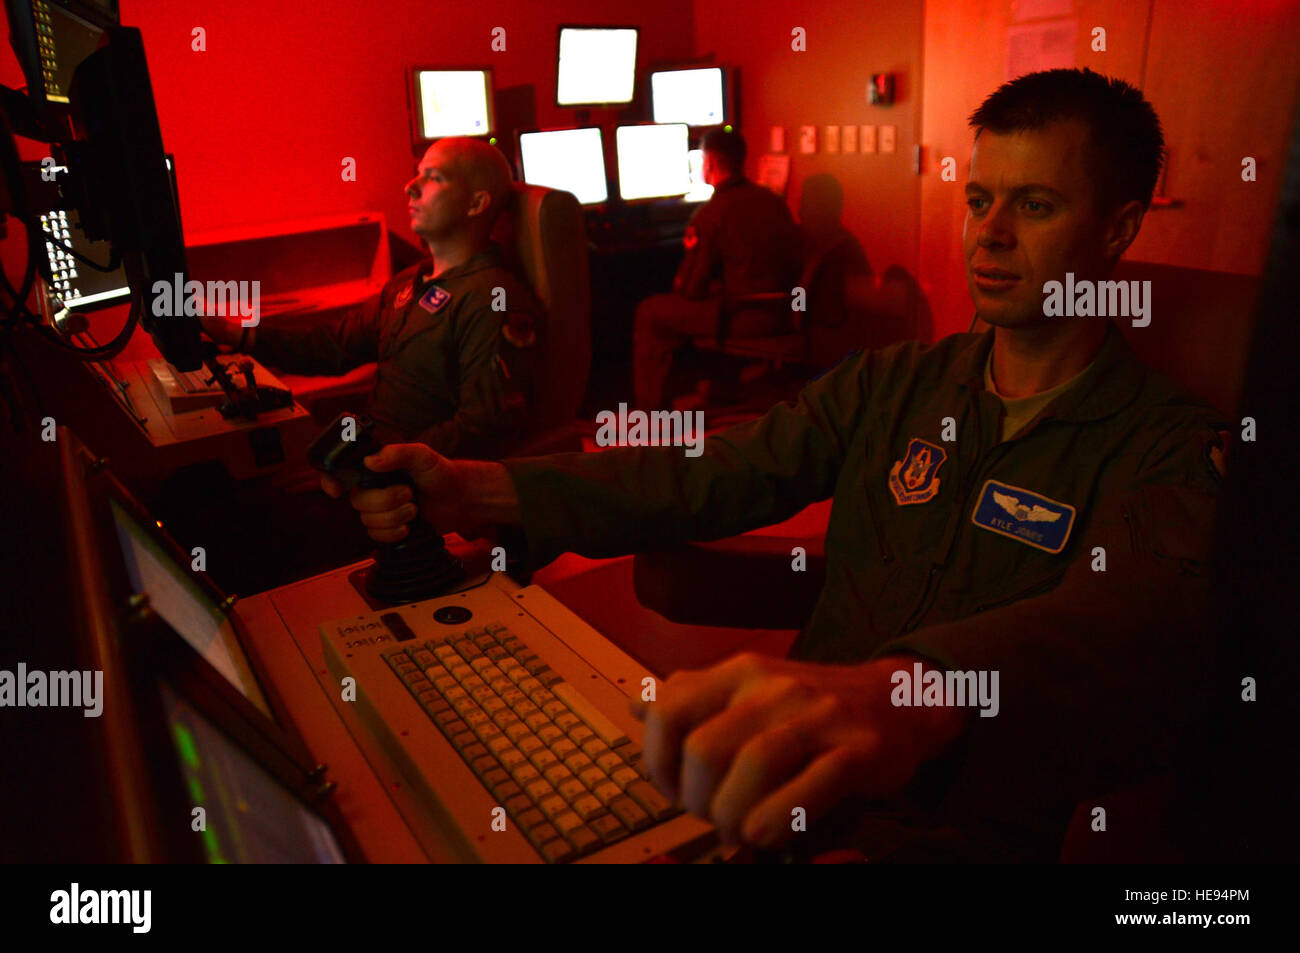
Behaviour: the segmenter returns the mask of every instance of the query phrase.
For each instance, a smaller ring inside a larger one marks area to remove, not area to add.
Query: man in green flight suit
[[[308,328],[244,327],[220,317],[203,318],[204,328],[214,340],[250,351],[260,362],[297,374],[341,374],[361,364],[377,360],[379,372],[366,410],[376,423],[376,435],[383,443],[419,441],[448,456],[496,459],[516,446],[526,431],[535,378],[540,308],[530,291],[503,267],[500,250],[489,241],[493,225],[510,195],[511,172],[505,156],[487,142],[467,138],[443,138],[429,147],[406,190],[412,229],[429,249],[430,258],[392,278],[379,294],[332,321],[323,321]]]
[[[1210,653],[1204,574],[1222,453],[1218,414],[1143,366],[1108,318],[1048,316],[1044,298],[1050,281],[1103,282],[1138,233],[1164,157],[1158,118],[1137,89],[1085,70],[1056,70],[1023,76],[996,90],[975,112],[963,245],[969,289],[989,332],[897,345],[846,360],[761,418],[710,436],[696,459],[673,447],[631,448],[480,464],[447,461],[421,447],[388,447],[367,465],[412,472],[421,515],[445,531],[495,524],[520,534],[527,561],[539,566],[565,550],[598,557],[725,537],[786,519],[812,502],[832,497],[825,588],[786,661],[741,654],[706,670],[674,673],[642,710],[646,764],[661,789],[736,843],[798,850],[852,806],[852,822],[835,834],[873,858],[1056,859],[1074,806],[1165,766],[1178,735],[1201,708]],[[374,539],[400,539],[411,516],[409,488],[353,493],[352,502]],[[806,811],[807,833],[791,830],[795,809]]]

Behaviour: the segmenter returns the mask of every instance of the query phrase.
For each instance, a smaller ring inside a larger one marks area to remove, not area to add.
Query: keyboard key
[[[484,755],[471,761],[471,767],[480,777],[484,777],[487,772],[498,766],[497,760],[490,755]]]
[[[562,760],[579,751],[578,747],[566,737],[561,737],[561,739],[555,742],[550,744],[551,750]]]
[[[529,734],[519,739],[516,743],[517,747],[526,755],[530,756],[535,752],[545,747],[539,738],[531,734]]]
[[[539,847],[547,842],[558,838],[558,833],[550,823],[544,822],[527,830],[526,835],[535,845]]]
[[[507,770],[512,771],[518,766],[528,762],[526,756],[515,747],[511,746],[497,753],[498,759]]]
[[[542,748],[530,755],[530,759],[536,768],[544,773],[546,769],[554,765],[559,764],[559,759],[547,748]]]
[[[542,772],[547,781],[553,785],[557,785],[568,778],[573,776],[572,772],[565,766],[559,763],[555,763],[545,768]]]
[[[571,810],[567,810],[552,819],[552,822],[562,835],[567,835],[578,827],[582,826],[583,820],[578,814]]]
[[[587,821],[603,812],[605,807],[599,799],[592,794],[586,794],[575,798],[572,804],[573,811],[585,821]]]
[[[543,816],[534,808],[532,800],[522,792],[506,799],[504,805],[507,811],[521,826],[525,826],[525,821],[533,814],[537,814],[534,824],[543,820]]]
[[[586,742],[596,737],[595,733],[586,725],[577,725],[569,730],[568,734],[571,740],[581,746]]]
[[[462,752],[462,756],[471,763],[475,760],[488,754],[488,750],[481,743],[475,742],[466,747]]]
[[[610,773],[611,779],[622,787],[626,788],[631,784],[642,780],[640,776],[635,770],[630,767],[625,766],[616,769]]]
[[[540,731],[541,728],[552,723],[549,718],[539,711],[533,712],[522,716],[526,725],[534,732]],[[517,709],[515,714],[520,714]]]
[[[621,797],[613,800],[609,805],[610,810],[625,826],[634,831],[640,830],[652,825],[652,818],[629,797]]]
[[[549,863],[561,863],[576,855],[575,851],[564,839],[556,838],[541,845],[538,849],[545,860]]]
[[[608,780],[599,784],[593,789],[593,793],[603,804],[608,805],[614,800],[624,796],[622,788],[618,785]]]
[[[668,800],[656,789],[649,782],[639,779],[627,786],[626,791],[633,799],[657,821],[663,820],[673,815],[677,811]]]
[[[439,712],[434,716],[437,723],[446,730],[447,726],[454,722],[458,721],[459,717],[453,709],[449,708]]]
[[[533,736],[530,729],[521,721],[516,717],[512,716],[514,720],[507,723],[502,729],[508,738],[517,745],[522,738]]]
[[[527,791],[527,786],[540,778],[540,774],[534,766],[529,762],[525,761],[510,770],[511,775],[516,782]]]
[[[414,662],[422,669],[426,669],[438,663],[435,655],[427,649],[417,649],[410,653]]]
[[[570,843],[579,854],[585,854],[599,847],[601,843],[599,836],[587,826],[583,825],[571,831],[568,838]]]
[[[595,763],[603,771],[608,773],[624,763],[618,753],[611,751],[606,751],[595,759]]]
[[[591,759],[582,752],[575,752],[564,759],[564,763],[577,775],[594,764]]]
[[[564,702],[604,741],[611,747],[617,747],[628,742],[627,736],[586,698],[580,694],[568,682],[554,685],[553,692]]]
[[[495,662],[497,662],[509,655],[505,648],[499,645],[495,645],[485,650],[486,656]]]
[[[558,673],[548,670],[548,671],[535,673],[540,680],[547,689],[553,689],[560,684],[564,684],[564,680]]]
[[[522,690],[530,694],[535,691],[544,689],[542,683],[534,677],[530,676],[522,680],[518,683],[518,687]]]
[[[581,745],[582,751],[594,761],[603,754],[610,751],[609,746],[602,740],[598,738],[594,738],[589,740]]]
[[[547,746],[552,746],[559,741],[563,740],[567,741],[562,730],[549,721],[535,730],[538,736]]]
[[[597,833],[606,845],[615,842],[626,836],[629,832],[618,818],[611,813],[592,819],[588,826]]]
[[[594,791],[597,786],[608,780],[607,775],[599,768],[594,765],[592,765],[579,772],[577,776],[587,788]]]
[[[587,789],[583,783],[575,777],[571,777],[562,781],[555,787],[559,792],[567,801],[571,801],[577,797],[585,793]]]
[[[462,731],[452,736],[451,741],[458,751],[463,752],[465,748],[477,742],[476,736],[471,731]]]
[[[566,732],[578,725],[582,724],[581,719],[575,714],[570,711],[566,711],[553,717],[554,722]]]
[[[499,644],[494,636],[486,633],[476,637],[472,640],[479,648],[485,651],[490,648]]]
[[[552,795],[541,799],[538,803],[538,807],[547,818],[554,823],[557,817],[565,813],[570,813],[569,806],[565,799],[557,795]]]
[[[557,699],[554,698],[543,703],[541,707],[544,714],[553,719],[560,714],[569,710],[565,704]]]
[[[556,793],[555,788],[543,778],[539,777],[525,784],[521,784],[525,791],[531,797],[540,804],[546,798]]]
[[[489,751],[499,757],[505,750],[513,750],[514,746],[510,740],[498,730],[496,734],[488,739],[485,743]]]

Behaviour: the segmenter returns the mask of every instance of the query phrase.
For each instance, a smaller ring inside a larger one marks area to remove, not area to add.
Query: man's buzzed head
[[[508,162],[499,149],[480,139],[458,137],[439,140],[435,145],[447,148],[452,156],[455,173],[470,190],[487,192],[490,198],[489,221],[493,221],[508,200],[513,176]]]
[[[486,239],[498,214],[503,210],[510,196],[512,175],[509,164],[499,150],[483,140],[459,137],[435,140],[418,164],[416,177],[406,186],[412,229],[425,240],[437,239],[467,228]]]

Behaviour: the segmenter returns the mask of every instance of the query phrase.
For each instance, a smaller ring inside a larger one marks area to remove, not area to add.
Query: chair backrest
[[[587,386],[591,361],[591,309],[587,235],[581,207],[572,193],[514,182],[510,205],[498,220],[492,237],[501,245],[510,268],[528,283],[547,313],[539,382],[539,393],[531,433],[536,434],[573,421]]]

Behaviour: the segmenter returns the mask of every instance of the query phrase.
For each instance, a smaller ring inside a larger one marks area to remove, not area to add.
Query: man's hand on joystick
[[[380,543],[398,542],[409,534],[408,524],[418,516],[441,531],[452,531],[471,536],[471,527],[463,520],[465,489],[457,463],[442,456],[428,446],[420,444],[393,444],[363,459],[366,468],[376,473],[407,472],[411,486],[401,484],[371,489],[356,487],[350,491],[350,502],[358,512],[371,538]],[[333,476],[322,474],[322,489],[333,498],[343,496],[344,488]]]

